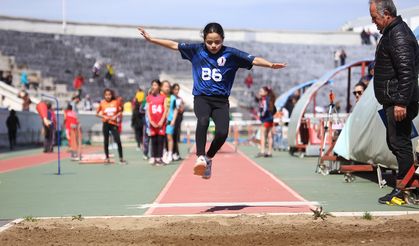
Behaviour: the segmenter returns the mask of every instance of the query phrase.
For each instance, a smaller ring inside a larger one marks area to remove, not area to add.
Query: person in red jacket
[[[74,89],[76,90],[79,98],[81,98],[82,90],[82,88],[84,84],[84,78],[82,74],[80,73],[74,78],[73,85]]]

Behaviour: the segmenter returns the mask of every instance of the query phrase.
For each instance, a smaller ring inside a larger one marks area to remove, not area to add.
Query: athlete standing
[[[223,45],[224,39],[224,31],[221,25],[217,23],[208,23],[203,30],[203,36],[204,42],[195,44],[179,43],[175,41],[153,38],[142,28],[138,28],[142,36],[149,42],[170,49],[180,51],[182,58],[188,60],[192,63],[194,85],[193,85],[194,105],[194,111],[197,118],[196,139],[197,160],[194,169],[194,174],[201,176],[206,179],[211,178],[211,173],[212,159],[224,143],[228,135],[229,125],[229,97],[236,73],[239,68],[251,69],[253,65],[267,68],[278,69],[286,67],[286,63],[272,63],[260,57],[256,57],[234,48]],[[216,134],[208,151],[205,152],[206,139],[210,116],[215,124]]]
[[[119,133],[118,128],[118,124],[117,120],[122,114],[122,107],[120,103],[116,98],[113,90],[106,88],[103,93],[104,97],[104,100],[102,100],[97,110],[96,116],[102,119],[103,123],[102,129],[104,138],[104,149],[106,158],[106,162],[110,162],[109,155],[109,138],[111,133],[118,147],[118,152],[121,164],[126,164],[126,162],[123,158],[123,151]]]

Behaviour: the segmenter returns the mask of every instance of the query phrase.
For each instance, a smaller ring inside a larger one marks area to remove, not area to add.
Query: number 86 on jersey
[[[215,68],[211,70],[210,68],[202,68],[202,72],[201,74],[202,80],[207,81],[212,79],[213,81],[218,82],[222,81],[222,75],[219,70]]]

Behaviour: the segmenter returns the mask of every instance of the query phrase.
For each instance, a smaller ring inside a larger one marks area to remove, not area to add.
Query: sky
[[[214,21],[221,23],[227,29],[289,30],[302,31],[332,31],[339,30],[347,21],[369,15],[368,0],[217,0],[210,0],[204,1],[194,0],[89,0],[66,0],[66,16],[69,21],[88,22],[112,24],[129,24],[136,25],[202,28],[206,23]],[[43,19],[62,20],[62,0],[0,0],[0,15],[39,18]],[[400,9],[410,8],[419,5],[419,0],[395,0],[396,6]]]

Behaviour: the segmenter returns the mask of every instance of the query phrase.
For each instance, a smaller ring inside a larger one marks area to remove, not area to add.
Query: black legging
[[[144,119],[142,116],[138,121],[137,125],[134,126],[135,137],[137,144],[138,147],[140,147],[143,142],[144,124]]]
[[[15,129],[9,129],[8,131],[9,143],[10,149],[13,149],[16,145],[17,130]]]
[[[174,129],[173,140],[173,154],[175,154],[179,155],[179,151],[178,142],[180,141],[181,125],[183,118],[183,113],[178,113],[175,123]]]
[[[161,158],[163,155],[163,151],[165,140],[165,136],[157,135],[151,137],[152,149],[152,157],[157,158]]]
[[[118,127],[115,125],[104,122],[103,125],[104,146],[104,150],[105,152],[106,158],[109,158],[109,133],[111,132],[115,142],[117,143],[118,149],[119,158],[122,159],[123,159],[123,155],[122,146],[119,133],[118,131]]]
[[[196,141],[197,156],[205,155],[205,148],[207,137],[207,132],[209,124],[209,118],[211,117],[215,124],[215,136],[206,155],[211,158],[214,157],[217,152],[223,145],[228,135],[229,129],[229,103],[228,98],[224,97],[212,96],[194,96],[194,111],[197,118],[197,122],[196,133],[195,137]]]

